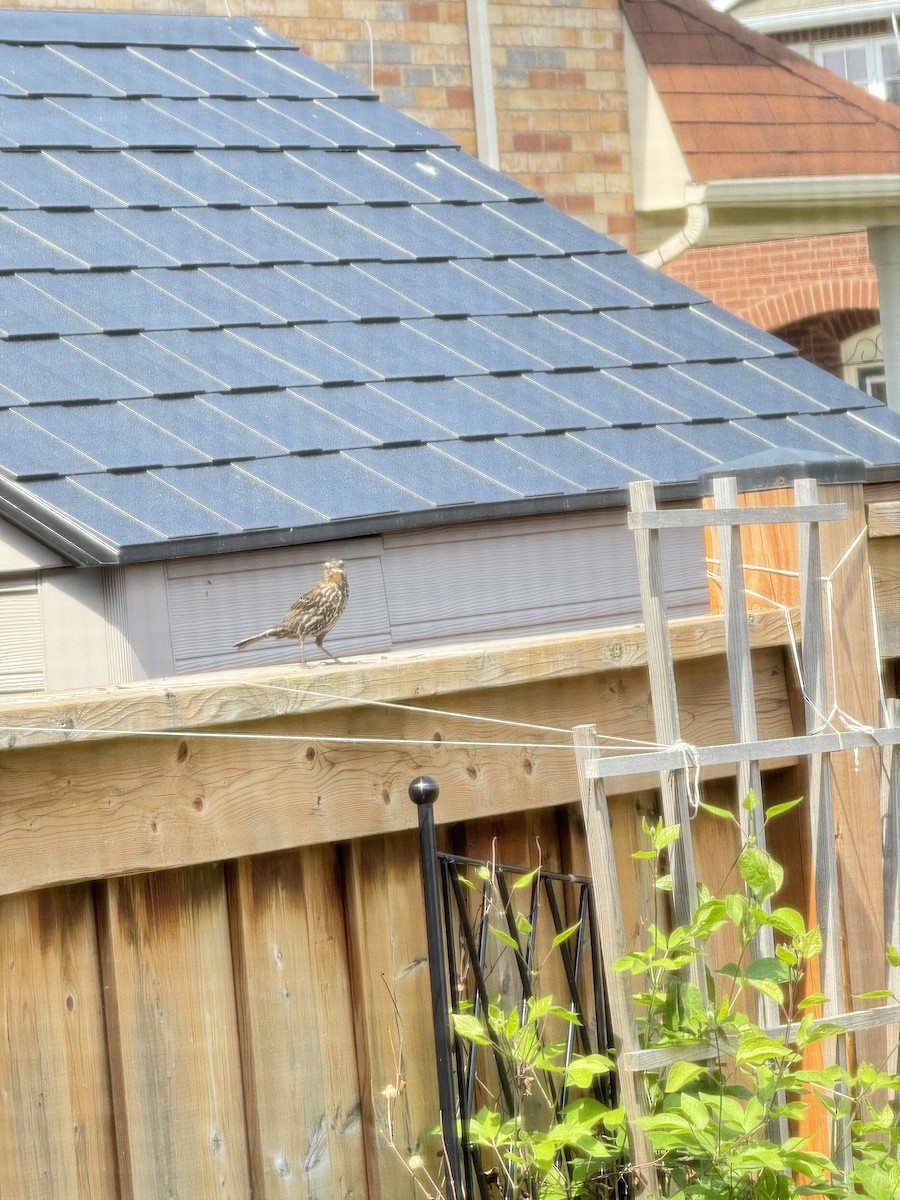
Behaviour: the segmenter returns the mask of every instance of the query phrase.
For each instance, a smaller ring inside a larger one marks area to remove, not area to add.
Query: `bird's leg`
[[[328,648],[324,646],[324,641],[325,633],[315,639],[317,647],[336,662],[341,662],[342,660],[332,653]]]
[[[301,664],[305,666],[307,665],[305,660],[304,649],[304,635],[301,634],[298,639],[299,641]]]

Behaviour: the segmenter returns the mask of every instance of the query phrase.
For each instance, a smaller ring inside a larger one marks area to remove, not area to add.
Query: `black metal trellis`
[[[557,1003],[577,1014],[581,1023],[567,1025],[563,1063],[568,1066],[574,1054],[607,1053],[613,1044],[602,966],[592,882],[587,877],[497,863],[436,851],[433,808],[439,789],[431,777],[419,777],[409,787],[419,812],[420,846],[441,1116],[450,1196],[460,1200],[496,1200],[498,1193],[484,1167],[479,1148],[469,1142],[467,1131],[478,1100],[479,1072],[493,1072],[498,1095],[510,1115],[515,1111],[513,1084],[500,1053],[451,1035],[449,1013],[467,1010],[481,1017],[499,989],[491,954],[490,919],[504,924],[509,943],[502,950],[512,961],[515,998],[524,1013],[528,999],[535,996],[538,947],[573,926],[578,928],[551,951],[559,957],[567,994],[553,997]],[[557,1115],[571,1098],[564,1074],[545,1080]],[[610,1106],[617,1100],[615,1075],[595,1079],[592,1091]],[[514,890],[521,890],[527,902],[528,924],[522,931],[517,924],[512,901]],[[515,888],[515,882],[533,874],[525,888]],[[478,874],[479,868],[489,868],[489,879]],[[628,1185],[624,1179],[618,1190],[623,1197]]]

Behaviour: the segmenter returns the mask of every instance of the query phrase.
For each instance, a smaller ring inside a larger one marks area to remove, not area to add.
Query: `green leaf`
[[[887,947],[886,955],[888,963],[892,966],[900,966],[900,949],[890,944]]]
[[[539,873],[539,867],[516,879],[512,886],[512,891],[521,890],[530,886],[535,878]]]
[[[671,1093],[679,1091],[705,1073],[706,1068],[696,1063],[681,1061],[675,1063],[670,1067],[666,1081],[665,1088],[666,1093]]]
[[[815,926],[801,937],[798,937],[795,942],[795,947],[800,954],[807,958],[815,958],[822,952],[823,946],[823,941],[821,931],[818,926]]]
[[[711,814],[721,819],[732,821],[735,819],[733,814],[728,810],[724,808],[704,802],[700,802],[700,807]]]
[[[659,890],[672,892],[673,888],[673,883],[671,874],[665,874],[658,877],[655,881],[655,887]]]
[[[741,876],[753,892],[764,899],[777,893],[783,881],[783,868],[766,852],[755,846],[745,846],[739,857],[738,864]]]
[[[467,1040],[479,1045],[490,1045],[490,1040],[480,1020],[471,1014],[451,1014],[452,1025],[457,1034]]]
[[[695,1130],[703,1130],[708,1126],[710,1119],[710,1112],[702,1101],[687,1093],[683,1093],[680,1098],[680,1108]]]
[[[753,811],[759,806],[760,802],[759,797],[753,789],[750,789],[742,801],[742,807],[747,811]]]
[[[792,938],[804,935],[806,931],[805,921],[801,913],[795,909],[788,907],[778,907],[772,911],[768,919],[772,927]]]
[[[578,931],[581,925],[579,921],[557,934],[552,942],[552,948],[556,948],[566,941]]]
[[[577,1087],[588,1088],[595,1076],[608,1074],[614,1067],[612,1060],[602,1054],[593,1054],[574,1059],[566,1071],[567,1078]]]
[[[520,948],[515,938],[494,926],[490,926],[490,932],[499,940],[505,944],[518,951]]]
[[[880,989],[858,994],[857,993],[856,998],[861,999],[892,999],[894,994],[891,990]]]
[[[654,848],[658,851],[663,849],[680,837],[680,824],[675,824],[668,826],[663,826],[660,821],[660,825],[654,830],[652,835]]]
[[[745,977],[752,982],[756,982],[766,980],[778,983],[786,982],[790,977],[790,972],[787,966],[777,958],[763,957],[750,962],[745,971]]]
[[[493,879],[490,871],[486,866],[482,865],[476,869],[477,876],[488,883]]]
[[[770,821],[792,810],[802,803],[803,798],[801,797],[794,800],[774,805],[766,811],[766,822]]]
[[[751,986],[780,1005],[784,1005],[784,996],[782,988],[776,983],[768,979],[749,979]]]
[[[862,1186],[865,1194],[873,1200],[895,1200],[898,1189],[898,1184],[889,1171],[872,1163],[861,1162],[855,1167],[854,1175]]]
[[[532,933],[533,926],[528,919],[523,913],[517,914],[515,923],[517,931],[524,936],[527,937]]]
[[[818,991],[809,995],[799,1001],[797,1005],[798,1009],[802,1010],[827,1003],[828,997]]]

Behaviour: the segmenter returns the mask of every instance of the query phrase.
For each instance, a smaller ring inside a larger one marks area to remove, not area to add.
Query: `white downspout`
[[[494,169],[499,169],[499,150],[490,33],[488,18],[488,0],[466,0],[466,6],[473,94],[473,102],[477,152],[478,159]]]
[[[639,256],[644,263],[657,268],[662,267],[696,245],[703,237],[709,227],[709,211],[706,203],[699,202],[687,204],[687,217],[683,228],[653,249]]]

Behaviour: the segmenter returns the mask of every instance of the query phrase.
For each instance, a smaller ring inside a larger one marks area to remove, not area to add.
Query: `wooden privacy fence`
[[[414,1153],[435,1164],[437,1107],[421,891],[409,781],[425,773],[441,781],[438,837],[455,853],[582,874],[589,870],[570,731],[589,720],[626,741],[660,741],[647,684],[647,642],[640,626],[470,646],[311,669],[261,669],[0,702],[0,995],[6,1036],[0,1040],[0,1199],[5,1200],[410,1200],[416,1195],[403,1160]],[[724,617],[711,614],[669,625],[681,739],[694,746],[716,747],[734,740]],[[796,694],[790,637],[800,629],[796,612],[752,613],[748,626],[758,740],[779,744],[808,731]],[[657,768],[606,781],[625,936],[633,944],[650,914],[631,852],[642,845],[641,820],[658,812]],[[837,822],[861,818],[857,836],[840,841],[844,915],[870,911],[871,842],[880,843],[879,816],[835,784]],[[806,911],[804,829],[798,810],[773,826],[774,852],[787,867],[785,902]],[[701,813],[692,824],[695,870],[716,890],[733,855],[723,845],[723,824]],[[796,743],[761,764],[764,791],[772,803],[806,792]],[[713,757],[700,771],[707,798],[722,805],[734,789],[735,766]],[[873,961],[871,936],[860,955],[849,945],[851,972]],[[862,489],[847,502],[850,523],[861,523]],[[854,640],[866,629],[867,604],[852,620]],[[852,990],[877,986],[859,974]]]
[[[871,1033],[900,1022],[900,1005],[894,1002],[850,1012],[842,967],[842,902],[832,789],[836,771],[833,754],[879,753],[884,799],[883,851],[866,868],[882,880],[883,908],[853,916],[870,958],[881,963],[882,977],[874,986],[898,988],[897,969],[888,966],[882,952],[884,932],[895,935],[900,919],[900,755],[893,752],[900,740],[900,729],[890,719],[897,702],[883,702],[883,720],[868,728],[842,706],[841,681],[849,670],[874,674],[876,687],[880,665],[874,655],[843,664],[840,623],[860,620],[860,613],[834,612],[834,572],[823,575],[820,524],[847,519],[846,503],[821,503],[814,478],[798,478],[794,485],[795,504],[766,508],[738,507],[738,483],[734,476],[713,480],[714,507],[702,510],[657,512],[652,483],[632,484],[629,522],[637,539],[639,581],[648,649],[648,668],[659,749],[636,754],[602,753],[594,726],[574,730],[592,876],[597,894],[609,899],[599,907],[605,971],[618,1054],[620,1088],[629,1121],[631,1145],[644,1190],[653,1194],[657,1185],[652,1153],[638,1118],[648,1114],[641,1073],[660,1070],[677,1061],[715,1057],[715,1049],[705,1045],[640,1048],[631,997],[632,980],[611,965],[633,947],[626,938],[605,781],[656,769],[665,823],[680,826],[682,836],[670,849],[673,918],[678,925],[689,925],[697,902],[697,875],[692,833],[697,771],[712,764],[733,763],[742,839],[765,849],[764,807],[745,808],[739,803],[750,789],[763,795],[761,763],[792,753],[805,759],[816,916],[824,937],[819,966],[821,990],[828,997],[819,1020],[846,1031],[825,1043],[831,1060],[847,1065],[846,1032],[876,1044]],[[682,737],[661,570],[660,531],[693,522],[717,528],[734,737],[727,745],[704,747],[688,745]],[[748,615],[740,530],[760,523],[796,525],[801,616],[802,663],[798,672],[804,701],[806,732],[783,739],[760,739],[748,633]],[[770,997],[757,993],[757,1021],[775,1037],[789,1033]],[[757,956],[774,956],[772,928],[763,927],[754,950]],[[859,798],[858,821],[875,812],[877,794]],[[702,995],[706,991],[702,964],[695,960],[687,969]],[[840,557],[835,570],[843,568],[860,537]],[[868,1060],[881,1064],[886,1057],[877,1051]],[[847,1148],[843,1130],[833,1143]]]

